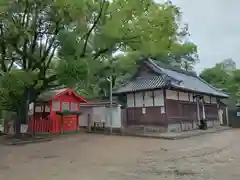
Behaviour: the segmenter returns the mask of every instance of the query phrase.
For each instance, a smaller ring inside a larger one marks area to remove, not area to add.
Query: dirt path
[[[239,129],[215,134],[209,134],[182,140],[171,141],[165,140],[141,138],[127,137],[107,136],[83,134],[75,136],[71,136],[58,139],[52,142],[15,147],[0,146],[0,180],[60,180],[96,180],[130,180],[149,179],[153,180],[166,179],[172,180],[176,179],[185,180],[201,180],[206,179],[227,180],[239,180],[240,176],[240,145],[239,141],[240,133]]]

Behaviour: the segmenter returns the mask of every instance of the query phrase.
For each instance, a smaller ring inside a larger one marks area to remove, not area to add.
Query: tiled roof
[[[161,88],[168,84],[169,85],[176,88],[179,88],[196,92],[209,94],[222,97],[228,97],[228,95],[214,87],[210,85],[199,77],[193,72],[188,72],[174,67],[170,67],[158,61],[154,61],[154,60],[149,59],[145,61],[145,64],[157,74],[156,76],[153,76],[141,78],[137,78],[127,83],[115,91],[116,93],[133,92],[131,91],[145,90],[159,88]]]
[[[152,76],[148,77],[138,78],[133,81],[131,81],[128,83],[119,88],[114,92],[116,93],[123,93],[136,91],[143,90],[154,89],[158,88],[162,88],[165,84],[165,82],[163,76]]]
[[[67,88],[62,88],[64,89],[59,89],[51,90],[44,92],[41,94],[39,96],[37,100],[38,101],[49,101],[50,100],[55,96],[67,90]]]
[[[228,95],[226,94],[214,87],[209,84],[196,75],[191,72],[183,72],[183,70],[178,70],[180,71],[165,68],[161,67],[157,61],[151,61],[150,59],[150,63],[155,63],[162,72],[162,73],[179,81],[181,81],[181,83],[176,83],[173,81],[171,81],[171,85],[174,87],[190,90],[196,92],[206,93],[208,94],[225,97],[228,97]]]

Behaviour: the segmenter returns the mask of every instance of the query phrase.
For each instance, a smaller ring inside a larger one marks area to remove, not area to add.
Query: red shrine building
[[[30,118],[28,122],[28,132],[37,133],[42,133],[46,132],[54,134],[62,133],[67,132],[73,132],[78,130],[80,123],[80,103],[86,102],[86,100],[71,89],[67,88],[62,89],[53,90],[42,93],[34,104],[31,104],[30,110],[29,115],[30,113]]]

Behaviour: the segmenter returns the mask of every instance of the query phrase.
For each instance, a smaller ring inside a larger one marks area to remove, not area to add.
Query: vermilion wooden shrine
[[[41,94],[32,108],[30,108],[32,112],[32,116],[28,122],[28,132],[33,133],[48,132],[54,134],[77,131],[79,127],[80,119],[79,115],[80,109],[80,103],[87,101],[71,89],[65,88],[66,89],[61,89],[49,91]]]

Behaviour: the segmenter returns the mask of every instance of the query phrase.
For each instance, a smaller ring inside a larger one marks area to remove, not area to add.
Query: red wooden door
[[[77,116],[75,115],[70,115],[68,116],[64,116],[63,119],[63,131],[66,132],[73,132],[77,130]]]

